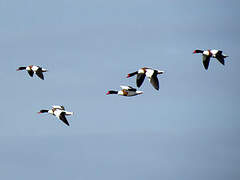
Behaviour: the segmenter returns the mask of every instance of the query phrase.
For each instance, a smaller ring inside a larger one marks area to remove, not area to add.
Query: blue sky
[[[108,0],[78,1],[74,0],[68,1],[59,0],[45,1],[7,1],[1,0],[0,5],[0,24],[1,72],[1,101],[0,106],[2,114],[0,132],[0,167],[1,171],[0,178],[12,180],[19,179],[99,179],[146,179],[157,180],[161,178],[170,180],[211,179],[239,179],[240,147],[239,139],[240,119],[239,107],[240,103],[239,66],[240,17],[238,1],[194,1],[186,0],[180,1],[133,0],[112,1]],[[125,78],[128,73],[144,66],[165,70],[165,74],[159,75],[160,91],[155,91],[146,80],[141,88],[145,94],[136,97],[128,98],[116,96],[104,96],[109,89],[119,89],[121,84],[135,86],[135,78]],[[229,55],[225,67],[213,59],[210,63],[208,71],[203,68],[201,56],[192,54],[193,50],[198,48],[202,49],[217,48]],[[68,111],[74,111],[74,116],[68,117],[70,128],[52,116],[36,114],[41,109],[49,108],[55,104],[64,105]],[[26,72],[16,72],[17,67],[31,64],[39,65],[50,70],[43,81],[36,77],[30,78]]]

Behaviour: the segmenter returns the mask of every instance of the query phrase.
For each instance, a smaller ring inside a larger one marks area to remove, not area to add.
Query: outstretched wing
[[[33,77],[34,71],[33,70],[29,70],[27,71],[30,76]]]
[[[65,116],[65,112],[61,112],[59,116],[59,119],[65,123],[65,124],[69,126],[69,124]]]
[[[159,82],[157,76],[157,74],[153,74],[150,80],[150,82],[156,90],[159,90]]]
[[[137,87],[140,87],[142,84],[145,78],[145,73],[138,73],[137,76],[136,81]]]
[[[224,65],[225,63],[224,58],[222,56],[218,56],[217,54],[216,58],[220,63]]]
[[[39,67],[36,72],[37,76],[43,80],[44,80],[44,77],[42,72],[42,68]]]
[[[210,60],[210,56],[203,55],[202,57],[203,59],[202,58],[204,67],[207,71],[209,64]]]
[[[218,51],[217,55],[216,53],[216,58],[220,63],[224,65],[225,64],[224,57],[222,54],[222,51]]]

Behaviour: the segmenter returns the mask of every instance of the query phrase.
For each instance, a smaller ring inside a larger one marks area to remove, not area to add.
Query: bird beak
[[[41,112],[36,112],[39,114],[41,114]]]
[[[126,77],[127,78],[131,77],[130,76],[129,73]]]
[[[111,93],[107,92],[106,95],[109,95]]]

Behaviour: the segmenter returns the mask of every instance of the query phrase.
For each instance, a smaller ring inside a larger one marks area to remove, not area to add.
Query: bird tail
[[[158,74],[163,74],[165,72],[163,71],[159,71],[158,69]]]
[[[143,94],[143,91],[136,91],[137,94]]]
[[[65,115],[73,115],[74,113],[73,112],[69,112],[65,111]]]

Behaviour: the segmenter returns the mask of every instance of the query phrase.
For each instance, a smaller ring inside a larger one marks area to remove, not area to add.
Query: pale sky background
[[[0,179],[9,180],[54,180],[97,180],[161,180],[240,180],[240,88],[239,81],[240,57],[239,53],[240,45],[240,0],[204,0],[200,1],[190,0],[123,0],[119,1],[107,0],[93,0],[89,1],[73,0],[43,0],[39,1],[25,0],[0,0],[0,49],[1,69],[0,73],[1,87],[0,165]],[[120,89],[119,85],[130,85],[135,87],[135,78],[125,78],[128,73],[135,71],[144,66],[166,71],[165,75],[159,75],[160,91],[156,91],[146,80],[140,90],[144,91],[143,95],[130,98],[104,94],[111,89]],[[229,56],[224,67],[214,59],[210,63],[208,71],[203,68],[201,54],[192,55],[195,48],[205,49],[212,48],[220,49]],[[64,105],[68,111],[74,111],[74,116],[68,117],[70,128],[56,118],[48,114],[38,115],[38,110],[49,108],[55,104]],[[26,72],[15,72],[18,67],[32,64],[49,69],[44,81],[36,77],[30,78]]]

